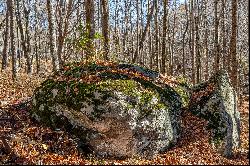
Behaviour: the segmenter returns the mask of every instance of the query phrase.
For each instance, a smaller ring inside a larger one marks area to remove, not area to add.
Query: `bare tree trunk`
[[[182,67],[183,65],[182,69],[182,73],[184,77],[186,74],[186,66],[185,68],[186,64],[185,51],[185,46],[186,42],[185,44],[185,39],[189,24],[188,17],[188,12],[187,1],[185,0],[185,8],[187,21],[185,29],[183,34],[182,43]]]
[[[148,14],[146,26],[143,32],[139,43],[139,47],[137,51],[136,51],[132,60],[133,63],[135,63],[138,57],[138,52],[140,55],[140,52],[143,48],[143,44],[146,38],[146,35],[149,29],[150,24],[153,14],[155,5],[154,5],[156,2],[156,0],[153,0],[153,2],[150,13]]]
[[[232,83],[235,90],[237,89],[237,70],[238,66],[237,57],[236,49],[237,47],[236,43],[237,33],[237,5],[238,1],[236,0],[232,0],[232,31],[230,45],[230,56],[231,63],[230,63],[232,67],[231,76]]]
[[[7,66],[7,55],[8,43],[9,27],[9,12],[8,7],[9,3],[7,0],[7,6],[6,15],[5,28],[4,43],[2,55],[2,68],[0,69],[5,70]]]
[[[63,68],[62,67],[64,64],[64,59],[62,57],[63,49],[65,38],[67,34],[68,30],[69,18],[71,14],[73,2],[74,1],[70,0],[67,3],[67,9],[66,14],[65,14],[65,10],[64,5],[62,1],[59,2],[58,8],[57,8],[59,13],[58,30],[58,36],[57,41],[58,39],[57,48],[57,55],[59,64],[59,68]],[[63,15],[66,15],[65,16],[63,19]],[[64,14],[62,14],[63,12]]]
[[[94,9],[94,1],[92,0],[86,0],[85,2],[86,18],[86,28],[88,35],[88,39],[86,45],[87,49],[86,50],[86,59],[88,60],[89,58],[93,58],[95,54],[94,47],[94,43],[93,43],[95,31],[94,12],[95,14]]]
[[[222,21],[222,35],[223,39],[222,43],[222,47],[223,63],[223,69],[226,69],[226,57],[227,59],[226,54],[226,49],[227,51],[226,44],[227,44],[226,35],[225,20],[225,6],[226,0],[222,0],[222,19],[221,17]]]
[[[215,74],[219,69],[220,57],[218,56],[220,56],[218,39],[218,33],[219,21],[217,13],[218,7],[218,0],[215,0],[214,3],[215,7],[214,5],[215,10],[214,15],[215,13],[215,32],[214,47],[214,51],[215,57],[214,68]]]
[[[169,63],[169,75],[173,75],[174,71],[174,49],[175,35],[176,19],[176,11],[177,9],[176,4],[176,0],[174,0],[174,13],[172,33],[172,37],[170,41],[171,41],[170,44],[170,50],[171,48]]]
[[[58,25],[57,26],[58,37],[57,38],[57,56],[59,64],[59,68],[62,68],[63,64],[62,55],[62,49],[64,40],[63,37],[63,17],[62,13],[63,3],[61,0],[59,1],[57,1],[57,5],[56,10],[58,11],[58,15],[57,15],[56,19],[60,19],[58,20],[57,21]]]
[[[164,12],[163,19],[163,30],[162,34],[163,32],[162,47],[162,52],[161,67],[161,72],[165,74],[166,72],[166,64],[167,50],[166,46],[167,34],[167,20],[168,10],[167,12],[168,8],[167,10],[168,6],[168,0],[164,0],[163,3]]]
[[[52,57],[53,72],[54,70],[55,72],[57,68],[56,63],[56,57],[54,51],[54,46],[53,31],[52,13],[51,6],[51,1],[49,0],[47,0],[47,4],[46,4],[48,15],[48,20],[49,36],[49,43],[50,53]]]
[[[29,25],[29,19],[30,9],[27,9],[25,5],[24,6],[24,11],[23,9],[25,20],[25,34],[26,38],[25,36],[26,40],[26,52],[27,56],[26,57],[27,69],[27,73],[31,73],[32,71],[32,62],[33,56],[30,57],[31,48],[30,44],[30,40]],[[29,5],[30,4],[26,5],[29,6]],[[24,0],[23,3],[24,5]]]
[[[199,44],[200,46],[199,41],[200,43],[199,34],[199,28],[198,23],[199,25],[198,17],[198,15],[195,19],[196,33],[196,50],[195,48],[196,52],[196,68],[197,66],[196,73],[197,83],[199,83],[201,78],[201,60],[200,49]]]
[[[109,51],[109,15],[108,0],[101,0],[102,12],[103,12],[102,15],[102,31],[104,39],[104,59],[107,60],[109,59],[109,55],[108,57]]]
[[[40,70],[40,61],[38,51],[38,42],[37,40],[38,34],[37,30],[38,32],[38,24],[37,9],[37,0],[35,0],[35,10],[34,8],[35,14],[35,37],[34,35],[35,41],[35,52],[36,66],[36,70],[37,68],[36,73],[38,74]]]
[[[159,10],[158,7],[158,3],[156,0],[155,7],[155,16],[154,20],[155,24],[155,34],[154,32],[155,40],[155,47],[154,54],[150,55],[156,58],[156,70],[159,71],[158,61],[159,57],[159,33],[158,18],[158,14]]]
[[[14,35],[14,25],[13,12],[14,8],[13,4],[13,0],[8,0],[7,3],[8,3],[8,7],[10,19],[10,46],[11,50],[12,62],[12,79],[15,80],[16,78],[16,56],[15,52],[16,50],[14,40],[15,36]]]
[[[207,17],[207,0],[205,3],[205,14],[204,18],[205,24],[205,35],[204,39],[205,51],[205,58],[206,56],[205,65],[205,80],[206,82],[209,78],[209,57],[208,57],[209,55],[208,50],[209,52],[208,47],[208,34],[209,36],[208,31],[208,27],[207,23],[208,25],[207,20],[208,22]]]
[[[193,4],[194,4],[193,0],[191,0],[190,5],[190,17],[191,23],[190,38],[189,42],[190,42],[189,44],[191,57],[192,65],[192,83],[194,84],[196,83],[195,74],[196,76],[195,71],[195,59],[194,44],[194,34],[195,30],[194,23],[194,9]]]
[[[137,20],[136,24],[137,28],[136,41],[137,41],[136,44],[136,52],[138,53],[133,53],[139,55],[139,48],[140,34],[140,27],[139,23],[140,13],[139,0],[136,0],[136,6]]]
[[[195,42],[196,47],[195,52],[196,50],[196,83],[199,83],[201,79],[201,61],[200,46],[199,28],[200,21],[199,18],[200,13],[199,10],[199,5],[197,0],[196,7],[197,13],[194,19],[196,20],[194,20],[195,22],[195,27],[196,35],[195,33],[196,38]]]

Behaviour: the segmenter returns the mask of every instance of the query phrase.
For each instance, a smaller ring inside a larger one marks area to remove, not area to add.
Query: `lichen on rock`
[[[109,157],[122,158],[137,155],[144,157],[152,157],[156,154],[165,151],[176,144],[181,134],[181,111],[186,110],[190,111],[195,115],[208,120],[207,130],[211,130],[212,136],[211,142],[217,144],[218,149],[222,151],[224,156],[228,157],[232,155],[233,148],[240,145],[239,137],[240,133],[240,117],[237,107],[236,96],[226,72],[220,71],[206,82],[191,87],[183,78],[176,81],[166,80],[159,73],[136,65],[98,61],[89,63],[77,62],[65,65],[62,69],[54,73],[35,90],[32,100],[32,106],[31,113],[34,118],[43,123],[53,128],[61,128],[71,133],[80,138],[80,144],[84,145],[84,148],[101,157]],[[172,87],[169,82],[174,84]]]
[[[102,64],[94,63],[84,64],[77,63],[68,65],[62,70],[57,72],[36,89],[33,98],[33,106],[31,112],[36,119],[54,128],[63,128],[80,138],[83,143],[88,145],[89,149],[98,156],[105,157],[116,157],[121,158],[136,155],[147,157],[151,157],[175,144],[180,135],[180,116],[181,100],[178,94],[170,87],[166,85],[164,88],[160,87],[152,81],[157,75],[157,73],[138,66],[126,64]]]
[[[197,85],[192,88],[192,95],[191,100],[189,104],[189,110],[198,116],[208,120],[207,129],[211,129],[212,133],[212,137],[211,141],[225,157],[231,157],[233,153],[233,149],[240,147],[240,114],[237,108],[237,96],[230,82],[229,77],[226,71],[221,70],[206,82]]]

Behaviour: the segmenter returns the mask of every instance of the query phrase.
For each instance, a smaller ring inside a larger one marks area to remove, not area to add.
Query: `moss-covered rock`
[[[207,120],[208,122],[207,129],[212,130],[212,136],[211,141],[218,149],[223,155],[227,157],[231,157],[233,152],[233,148],[238,148],[240,145],[240,114],[237,108],[237,96],[230,82],[229,77],[226,71],[221,70],[207,81],[196,86],[192,87],[192,93],[191,98],[189,104],[189,110],[196,115]]]
[[[195,115],[205,119],[208,121],[207,129],[212,131],[212,135],[211,142],[215,143],[225,156],[232,156],[233,147],[239,146],[240,124],[239,113],[237,109],[237,101],[235,93],[230,83],[228,75],[225,71],[220,71],[208,81],[192,87],[181,77],[174,80],[170,80],[156,72],[142,67],[130,64],[121,64],[110,62],[98,62],[85,63],[79,62],[69,64],[52,75],[35,90],[32,100],[32,116],[43,123],[54,128],[62,128],[80,138],[80,144],[82,144],[86,151],[90,151],[102,157],[129,157],[136,155],[149,157],[166,150],[171,146],[175,145],[181,133],[180,125],[182,108],[185,107]]]
[[[72,133],[81,139],[82,144],[87,145],[90,150],[99,156],[106,157],[130,157],[134,155],[146,156],[148,157],[165,150],[176,143],[180,135],[180,112],[182,105],[180,97],[169,85],[160,86],[153,81],[158,77],[158,73],[138,66],[127,64],[101,63],[95,63],[76,63],[67,65],[61,70],[57,72],[36,89],[32,101],[32,116],[41,122],[54,128],[62,128]]]

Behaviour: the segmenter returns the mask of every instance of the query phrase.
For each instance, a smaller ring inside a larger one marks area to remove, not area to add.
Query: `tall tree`
[[[86,25],[86,29],[88,36],[88,38],[86,44],[86,59],[88,59],[94,56],[95,55],[94,46],[93,39],[94,41],[95,28],[94,11],[95,11],[94,2],[93,0],[86,0],[85,3]]]
[[[186,17],[186,21],[187,19],[186,23],[185,28],[182,39],[182,73],[184,77],[186,74],[186,63],[185,50],[186,40],[185,42],[186,35],[188,28],[189,24],[188,17],[188,13],[187,0],[185,0],[185,9],[186,15],[185,13]]]
[[[219,20],[217,12],[218,14],[218,0],[215,0],[214,3],[214,7],[215,11],[214,9],[215,21],[214,20],[215,24],[215,29],[214,27],[215,31],[214,46],[215,63],[214,61],[214,70],[216,73],[219,69],[220,58],[219,55],[220,57],[219,43],[218,38]]]
[[[35,47],[34,49],[35,51],[36,67],[36,73],[38,74],[40,70],[40,57],[38,51],[38,43],[37,38],[39,37],[38,34],[38,18],[39,20],[38,15],[38,11],[37,7],[38,9],[38,4],[37,0],[35,0],[34,8],[35,16],[35,35],[34,33]]]
[[[234,89],[237,90],[237,67],[238,69],[237,54],[236,50],[237,46],[236,44],[237,32],[237,6],[238,2],[237,0],[233,0],[231,1],[232,11],[232,27],[231,25],[232,31],[231,35],[230,48],[230,55],[231,61],[230,65],[232,66],[231,73],[231,78]]]
[[[53,70],[54,72],[57,68],[56,63],[56,57],[54,51],[54,40],[53,35],[54,37],[53,31],[53,27],[54,27],[52,19],[52,12],[51,1],[49,0],[47,0],[46,6],[47,8],[48,20],[49,36],[49,44],[50,52],[52,59]]]
[[[108,0],[101,0],[102,12],[102,32],[104,39],[104,59],[107,60],[110,58],[108,57],[109,51],[109,15]]]
[[[195,25],[194,18],[194,0],[191,0],[190,5],[190,21],[191,27],[190,25],[189,46],[191,58],[192,72],[192,83],[195,84],[196,82],[195,75],[196,77],[195,70],[195,51],[194,53],[195,46],[195,42],[194,38],[195,34],[194,35],[195,31],[195,28],[194,23]]]
[[[223,65],[223,69],[226,69],[226,60],[227,56],[226,58],[227,48],[227,44],[226,46],[227,42],[226,32],[225,21],[226,21],[225,18],[225,8],[226,0],[221,0],[222,4],[222,12],[221,16],[222,24],[222,39],[223,37],[222,42],[222,49]]]
[[[195,33],[196,38],[195,41],[196,43],[195,42],[196,49],[195,47],[196,55],[196,75],[197,83],[199,83],[201,78],[201,60],[200,47],[200,43],[199,28],[200,21],[199,17],[200,17],[199,1],[197,0],[196,5],[196,11],[197,11],[196,15],[194,19],[195,19],[195,29],[196,35]]]
[[[15,44],[14,39],[15,41],[14,30],[14,24],[13,13],[14,9],[13,0],[8,0],[7,3],[8,3],[8,7],[10,19],[10,47],[11,51],[12,63],[12,79],[15,80],[16,78],[16,57],[15,50],[16,52]]]
[[[205,51],[204,49],[205,53],[204,53],[205,55],[205,80],[208,80],[209,76],[209,55],[208,40],[209,33],[208,26],[207,11],[207,0],[205,0],[205,5],[204,3],[205,8],[204,15],[204,20],[205,24],[204,22],[205,34],[204,41]]]
[[[147,17],[147,22],[145,28],[143,32],[139,43],[139,47],[137,51],[135,51],[135,53],[133,57],[132,62],[135,63],[138,57],[138,52],[140,55],[140,53],[143,48],[143,44],[146,38],[146,35],[149,29],[150,24],[153,14],[155,6],[156,0],[153,0],[153,2],[150,12]]]
[[[9,9],[8,11],[9,5],[8,7],[9,3],[8,0],[6,4],[7,6],[6,14],[5,23],[5,27],[4,40],[4,44],[2,54],[2,70],[6,69],[7,65],[7,55],[8,43],[9,27]]]
[[[61,0],[60,0],[58,6],[57,4],[57,9],[58,13],[57,18],[60,20],[57,20],[57,27],[58,31],[57,42],[57,55],[59,64],[59,68],[63,68],[62,67],[64,64],[64,60],[62,57],[64,43],[67,33],[68,33],[69,19],[72,12],[73,2],[73,0],[69,0],[67,1],[67,5],[63,4],[66,2],[64,2]],[[65,6],[67,6],[67,10],[65,10]]]
[[[163,34],[162,45],[162,51],[161,66],[161,71],[162,73],[166,73],[166,64],[167,50],[166,45],[167,41],[166,43],[167,39],[167,20],[168,10],[167,12],[168,8],[168,0],[164,0],[163,3],[164,12],[163,17],[163,30],[162,34],[163,32],[162,36]]]

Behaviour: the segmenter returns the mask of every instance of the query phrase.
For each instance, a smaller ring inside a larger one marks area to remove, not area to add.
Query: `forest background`
[[[0,102],[0,108],[28,98],[32,95],[34,89],[52,72],[70,62],[90,59],[95,60],[99,59],[140,64],[170,77],[180,77],[193,84],[201,83],[221,69],[228,70],[233,86],[237,92],[240,106],[249,93],[249,40],[248,36],[249,30],[249,2],[244,0],[0,0]]]
[[[248,1],[238,0],[216,0],[212,1],[204,0],[133,0],[84,0],[60,0],[56,1],[46,0],[12,0],[8,1],[0,0],[0,30],[1,70],[5,70],[7,66],[12,66],[13,78],[23,66],[27,73],[42,73],[50,70],[43,62],[51,63],[54,70],[60,68],[66,63],[72,61],[78,61],[87,57],[91,48],[96,58],[102,56],[107,60],[116,60],[136,63],[172,76],[182,76],[188,78],[194,84],[208,79],[212,74],[220,69],[227,69],[234,85],[239,95],[248,84],[248,75],[249,71],[248,56],[249,51],[248,42]]]

